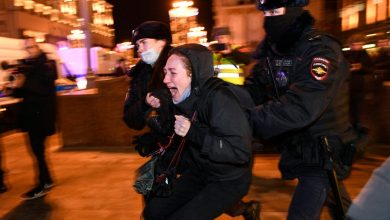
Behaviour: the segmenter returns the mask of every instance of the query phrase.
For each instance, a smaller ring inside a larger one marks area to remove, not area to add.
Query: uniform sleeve
[[[123,116],[123,120],[129,128],[139,130],[143,129],[146,123],[145,122],[145,116],[146,112],[149,108],[146,104],[144,100],[145,100],[146,94],[142,94],[142,92],[137,90],[141,90],[140,85],[136,84],[133,78],[131,82],[127,92],[124,105]]]
[[[255,135],[264,138],[269,138],[286,132],[300,129],[310,125],[320,118],[334,97],[343,80],[348,72],[342,72],[338,71],[339,66],[343,58],[337,47],[333,45],[333,48],[325,45],[322,45],[310,48],[303,54],[302,59],[297,61],[295,73],[290,79],[292,83],[289,86],[285,94],[281,96],[279,101],[270,101],[253,109],[250,114],[254,124],[255,131]]]
[[[249,93],[254,101],[255,104],[258,105],[263,104],[267,99],[266,93],[266,89],[265,85],[267,84],[266,80],[266,76],[263,75],[266,74],[265,66],[266,65],[260,62],[255,65],[251,71],[251,74],[247,77],[246,78],[244,83],[244,87]]]
[[[207,114],[208,114],[209,125],[204,124],[197,122],[192,124],[186,138],[201,146],[200,152],[212,161],[224,163],[241,164],[249,163],[251,156],[251,130],[247,119],[243,111],[238,103],[234,98],[230,91],[223,90],[225,91],[218,91],[210,102],[211,106],[208,110]]]

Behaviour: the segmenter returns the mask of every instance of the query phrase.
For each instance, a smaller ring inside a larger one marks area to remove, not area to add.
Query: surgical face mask
[[[149,49],[141,53],[141,59],[146,63],[152,65],[156,62],[159,56],[159,53],[157,52],[152,48]]]
[[[173,99],[173,102],[174,104],[178,104],[180,103],[190,96],[191,90],[191,86],[188,86],[184,91],[181,97],[180,97],[178,101],[174,101]]]

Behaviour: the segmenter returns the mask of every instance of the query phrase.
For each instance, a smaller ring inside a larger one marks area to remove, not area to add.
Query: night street
[[[51,219],[55,220],[70,219],[94,219],[98,220],[109,219],[126,219],[135,220],[139,218],[142,207],[142,198],[131,188],[134,176],[134,171],[144,160],[129,148],[86,150],[63,150],[58,140],[58,135],[52,136],[49,140],[48,159],[57,184],[47,196],[33,200],[25,201],[19,196],[33,186],[33,170],[32,159],[28,152],[21,133],[11,133],[2,138],[3,159],[3,166],[6,171],[6,183],[10,190],[0,196],[0,219],[34,220]],[[295,183],[294,181],[281,181],[277,166],[278,154],[256,154],[253,183],[249,194],[245,200],[256,199],[262,202],[261,218],[267,220],[278,220],[285,219],[287,209]],[[373,170],[381,164],[390,153],[390,145],[370,145],[369,153],[355,164],[351,177],[345,182],[348,190],[354,199],[370,176]],[[240,217],[232,218],[225,215],[218,218],[217,220],[244,219]],[[329,219],[328,213],[324,211],[322,219]]]

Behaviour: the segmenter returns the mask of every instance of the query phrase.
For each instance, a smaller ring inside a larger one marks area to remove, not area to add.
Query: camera
[[[215,44],[210,44],[209,46],[212,51],[217,52],[223,51],[227,49],[227,45],[224,43],[213,43]]]
[[[33,67],[32,65],[27,64],[25,60],[24,59],[20,59],[19,61],[18,59],[16,64],[10,64],[6,61],[2,61],[1,63],[1,67],[3,70],[14,69],[16,70],[11,72],[12,74],[16,74],[20,73],[21,74],[28,75],[31,71]]]

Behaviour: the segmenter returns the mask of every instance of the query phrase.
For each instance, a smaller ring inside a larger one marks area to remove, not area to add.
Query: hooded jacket
[[[233,93],[228,89],[224,87],[217,87],[215,91],[211,94],[209,93],[210,89],[207,85],[214,84],[207,82],[218,79],[213,78],[213,62],[212,53],[206,47],[196,44],[188,44],[172,49],[178,51],[190,60],[192,67],[192,72],[191,93],[189,97],[179,104],[175,105],[177,113],[181,114],[189,118],[196,112],[196,116],[186,136],[187,144],[186,146],[194,162],[191,167],[198,169],[205,174],[207,179],[211,181],[219,181],[236,179],[246,174],[250,175],[251,153],[251,129],[243,110],[236,99]]]

